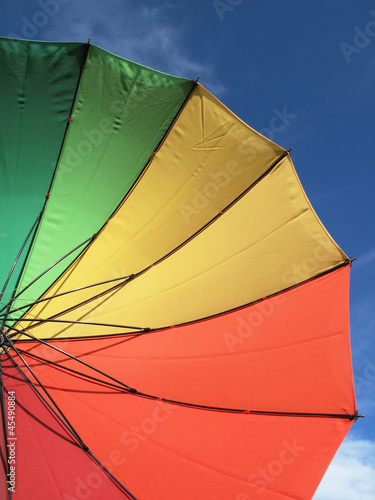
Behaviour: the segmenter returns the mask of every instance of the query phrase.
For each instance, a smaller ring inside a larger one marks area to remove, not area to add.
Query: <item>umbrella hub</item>
[[[8,351],[10,347],[9,339],[8,338],[5,332],[3,325],[1,325],[0,328],[0,354],[1,354]]]

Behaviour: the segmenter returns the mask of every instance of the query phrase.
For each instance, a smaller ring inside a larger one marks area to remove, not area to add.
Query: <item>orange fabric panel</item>
[[[17,348],[30,352],[24,356],[90,449],[136,497],[157,500],[172,498],[187,500],[192,498],[249,500],[257,497],[269,500],[292,498],[310,499],[333,456],[352,424],[351,420],[328,417],[259,415],[202,409],[172,404],[108,387],[109,379],[39,343],[18,340]],[[187,403],[253,410],[353,414],[355,407],[350,361],[347,302],[349,270],[346,266],[274,297],[244,308],[208,320],[137,336],[117,336],[78,340],[57,340],[51,343],[142,392]],[[77,370],[106,382],[101,384],[74,373],[67,372],[63,367]],[[58,366],[42,363],[32,355],[58,362]]]
[[[243,409],[270,411],[354,414],[356,410],[352,376],[349,338],[348,299],[349,265],[288,291],[255,304],[208,320],[133,337],[119,336],[86,340],[55,341],[55,345],[140,391],[155,396],[194,404]],[[45,346],[36,345],[31,352],[82,371],[79,365]],[[54,384],[58,385],[60,373],[45,369]]]

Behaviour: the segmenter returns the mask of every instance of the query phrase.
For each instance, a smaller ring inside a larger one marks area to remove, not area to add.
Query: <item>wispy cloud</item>
[[[355,270],[357,271],[374,263],[375,259],[375,247],[373,247],[368,250],[368,251],[361,255],[357,258],[357,262],[355,264]]]
[[[179,25],[172,21],[171,10],[178,9],[173,2],[162,2],[156,6],[151,7],[125,0],[115,0],[109,3],[96,1],[78,0],[68,4],[50,23],[43,33],[44,39],[85,41],[91,36],[91,42],[111,52],[149,67],[178,76],[193,79],[200,77],[200,81],[216,95],[224,94],[225,89],[215,75],[215,68],[202,53],[200,61],[194,60],[188,48],[187,26],[188,20],[187,16]]]
[[[369,344],[372,340],[375,329],[374,302],[375,297],[373,293],[370,292],[362,295],[358,301],[352,301],[351,310],[351,334],[353,338],[353,355],[360,356],[362,357],[371,355],[373,351],[369,350]]]
[[[368,500],[373,500],[375,497],[375,442],[370,440],[360,440],[349,438],[342,445],[326,473],[314,497],[314,500],[351,500],[355,499]]]
[[[374,295],[370,293],[364,296],[359,300],[352,304],[350,318],[351,327],[352,349],[354,377],[357,405],[360,413],[364,413],[368,417],[374,414],[375,388],[375,360],[374,337],[375,326],[374,307]]]

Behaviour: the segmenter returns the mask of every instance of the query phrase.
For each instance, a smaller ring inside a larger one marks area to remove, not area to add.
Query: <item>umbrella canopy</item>
[[[332,458],[357,416],[350,353],[348,302],[350,261],[324,228],[307,199],[287,151],[251,129],[197,82],[164,74],[116,56],[90,44],[39,42],[2,38],[0,42],[1,94],[0,142],[1,188],[1,424],[0,451],[1,499],[189,499],[193,498],[229,500],[311,498]]]

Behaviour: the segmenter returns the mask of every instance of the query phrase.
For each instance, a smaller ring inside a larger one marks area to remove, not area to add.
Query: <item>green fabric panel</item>
[[[0,38],[0,219],[0,290],[28,233],[41,210],[53,175],[78,81],[84,53],[84,44],[52,43]],[[3,300],[10,297],[10,290],[14,287],[27,252],[27,245],[7,287],[8,292],[4,296]]]
[[[81,79],[62,154],[45,211],[22,278],[21,286],[25,285],[68,252],[98,231],[115,209],[129,190],[147,163],[151,155],[168,129],[195,82],[164,74],[116,56],[94,46],[90,46],[87,59]],[[37,299],[78,254],[81,249],[55,267],[28,289],[23,298]]]

